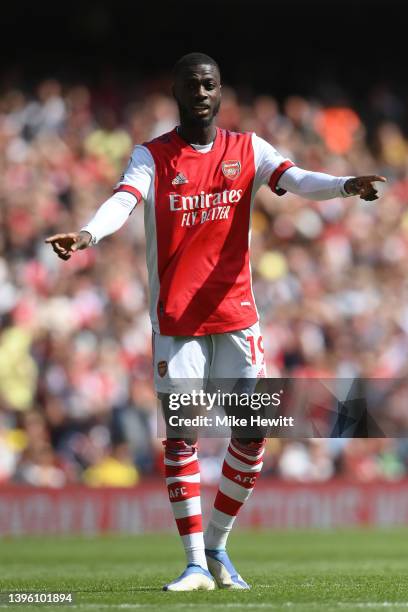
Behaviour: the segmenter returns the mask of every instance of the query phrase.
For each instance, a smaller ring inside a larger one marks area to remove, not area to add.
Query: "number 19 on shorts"
[[[264,356],[263,339],[261,334],[257,337],[253,335],[247,335],[246,339],[249,344],[250,351],[251,355],[252,364],[255,365],[258,363],[263,364],[264,362]]]

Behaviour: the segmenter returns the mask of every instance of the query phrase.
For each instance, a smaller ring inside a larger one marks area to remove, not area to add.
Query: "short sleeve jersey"
[[[138,201],[145,200],[144,212],[150,296],[150,315],[154,332],[173,336],[197,336],[221,333],[247,328],[259,320],[252,289],[249,254],[250,220],[254,197],[261,184],[267,184],[278,196],[286,192],[276,186],[282,173],[294,164],[279,154],[270,144],[251,133],[235,133],[217,128],[213,147],[203,154],[181,138],[176,129],[151,141],[135,147],[127,168],[115,190],[131,192]]]

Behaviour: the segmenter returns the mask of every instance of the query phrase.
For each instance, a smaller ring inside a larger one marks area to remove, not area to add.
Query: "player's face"
[[[219,72],[215,66],[205,64],[190,67],[180,74],[176,79],[174,85],[173,92],[179,108],[181,123],[204,127],[210,126],[220,107],[221,99],[221,88]]]

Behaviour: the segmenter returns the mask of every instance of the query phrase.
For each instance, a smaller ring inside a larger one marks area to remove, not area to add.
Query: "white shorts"
[[[249,328],[232,332],[194,337],[166,336],[153,332],[153,359],[155,388],[158,393],[189,392],[185,387],[186,378],[191,380],[191,387],[195,389],[205,388],[209,382],[218,379],[227,379],[255,378],[266,377],[263,342],[258,321]]]

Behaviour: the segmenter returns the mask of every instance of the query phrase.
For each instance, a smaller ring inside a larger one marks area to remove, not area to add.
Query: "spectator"
[[[80,228],[99,204],[109,196],[124,167],[134,142],[142,142],[171,127],[178,121],[174,101],[161,92],[152,92],[142,101],[100,94],[99,98],[84,84],[69,86],[53,79],[41,82],[33,97],[24,89],[10,89],[0,95],[0,356],[0,482],[17,480],[35,485],[60,486],[69,481],[128,486],[159,469],[161,448],[155,429],[156,404],[151,385],[150,327],[147,315],[147,290],[142,207],[137,207],[124,228],[101,243],[97,253],[90,248],[61,264],[43,243],[44,236],[69,227]],[[349,103],[325,108],[319,101],[291,95],[281,104],[271,96],[261,95],[242,103],[235,89],[226,86],[219,124],[229,129],[254,130],[301,166],[342,175],[381,173],[392,179],[380,205],[359,204],[353,199],[324,202],[307,202],[289,194],[280,200],[265,188],[259,191],[253,216],[252,247],[253,283],[262,320],[268,369],[270,376],[401,377],[408,373],[408,290],[405,282],[408,253],[406,200],[408,196],[404,102],[380,86],[372,91],[358,113]],[[293,442],[271,441],[267,470],[270,475],[306,481],[332,478],[335,473],[365,481],[381,478],[398,478],[408,472],[408,453],[404,441],[379,444],[369,441],[343,441],[336,449],[324,442]],[[407,430],[405,389],[390,389],[388,419],[392,419],[398,432]],[[209,483],[220,463],[208,460],[205,477]],[[224,444],[214,441],[214,449],[222,456]],[[370,142],[364,127],[370,121]]]
[[[106,452],[96,464],[84,470],[83,481],[90,486],[102,486],[125,487],[133,486],[137,484],[139,480],[139,475],[137,470],[132,463],[132,458],[127,445],[123,443],[113,448],[110,452]]]

